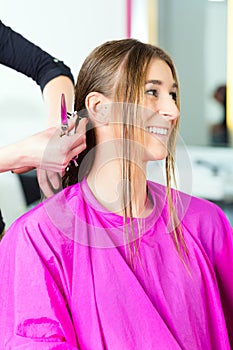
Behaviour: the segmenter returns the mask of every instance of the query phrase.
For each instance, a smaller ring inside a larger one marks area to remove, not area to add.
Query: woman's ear
[[[88,111],[89,116],[92,122],[96,125],[104,125],[108,124],[109,120],[109,116],[107,112],[110,108],[107,108],[107,103],[109,106],[110,100],[101,93],[97,92],[92,92],[87,95],[87,96],[85,100],[85,105]]]

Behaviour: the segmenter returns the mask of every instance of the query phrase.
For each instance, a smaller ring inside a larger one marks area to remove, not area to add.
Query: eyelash
[[[158,97],[158,91],[155,89],[150,89],[146,91],[146,94],[153,95],[153,96]],[[152,94],[151,93],[152,91]]]
[[[146,91],[146,94],[152,95],[156,97],[158,97],[158,91],[155,89],[150,89]],[[175,92],[170,92],[170,96],[171,95],[173,100],[176,102],[177,102],[177,93]],[[152,94],[150,93],[151,91],[152,93]]]
[[[175,92],[171,92],[170,94],[175,102],[177,102],[177,93]]]

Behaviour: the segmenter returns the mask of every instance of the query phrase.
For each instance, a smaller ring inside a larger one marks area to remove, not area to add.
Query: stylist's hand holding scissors
[[[71,159],[78,155],[80,152],[86,148],[85,137],[85,128],[87,121],[86,117],[80,121],[75,133],[71,135],[72,130],[74,130],[75,120],[71,121],[68,131],[70,133],[69,137],[60,137],[62,129],[54,127],[49,128],[26,138],[13,144],[0,148],[0,160],[2,155],[9,154],[8,160],[7,164],[0,162],[0,173],[5,172],[10,170],[15,173],[24,173],[36,168],[62,173],[69,163]]]
[[[48,141],[43,153],[43,156],[40,163],[36,166],[38,169],[38,179],[40,187],[45,197],[48,197],[62,189],[62,177],[64,174],[66,168],[72,159],[77,162],[79,152],[80,154],[86,147],[86,130],[87,118],[80,119],[76,112],[73,114],[71,119],[68,120],[67,115],[64,95],[61,96],[61,129],[51,128],[46,130],[49,133],[53,133],[49,136],[42,133],[37,137],[45,137]],[[38,144],[43,144],[43,142],[38,142]],[[77,118],[80,121],[77,123]],[[73,132],[75,128],[75,134]]]

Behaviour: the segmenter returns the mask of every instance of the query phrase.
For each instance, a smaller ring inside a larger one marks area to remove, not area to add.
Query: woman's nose
[[[179,117],[180,113],[175,101],[169,96],[168,98],[162,98],[157,106],[158,108],[157,113],[164,118],[169,121],[175,120]]]

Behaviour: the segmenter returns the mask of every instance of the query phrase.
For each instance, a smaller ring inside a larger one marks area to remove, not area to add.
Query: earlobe
[[[109,119],[108,112],[107,114],[108,109],[106,105],[110,103],[109,102],[107,98],[102,94],[98,92],[92,92],[87,95],[85,102],[85,105],[88,111],[89,116],[94,124],[104,125],[108,124],[109,120]]]

